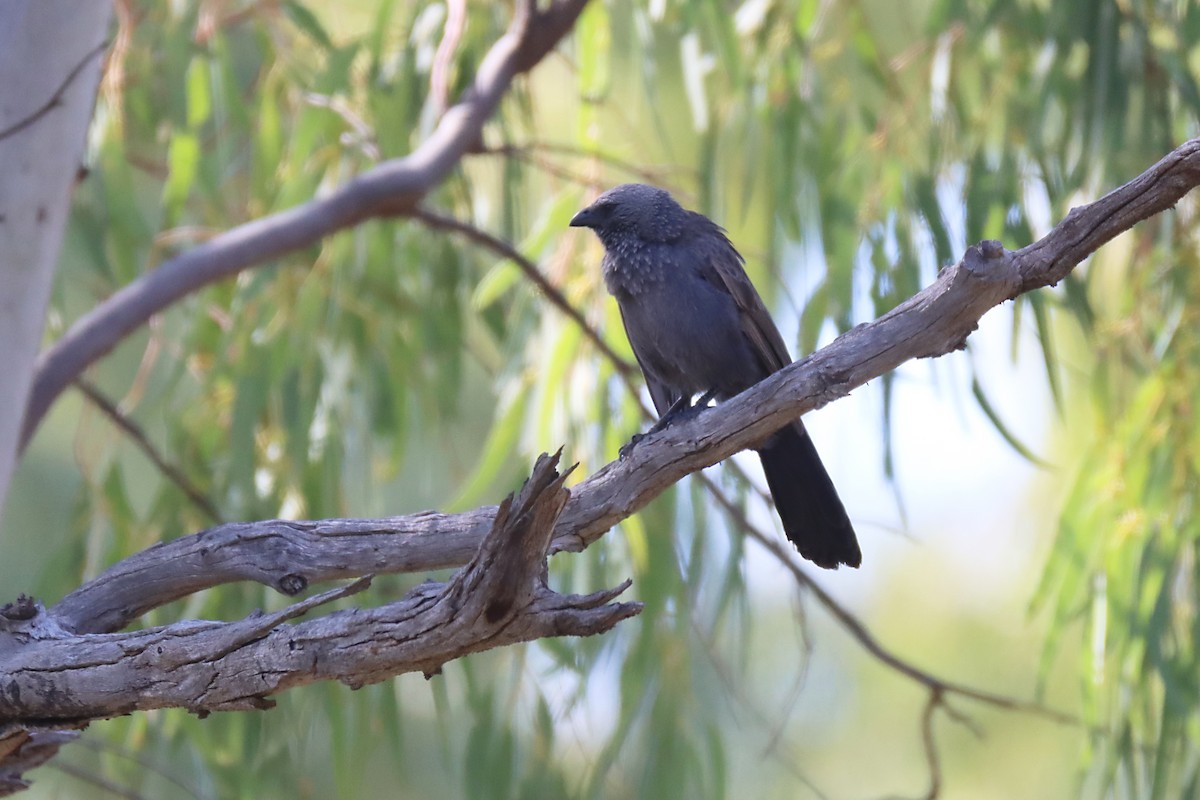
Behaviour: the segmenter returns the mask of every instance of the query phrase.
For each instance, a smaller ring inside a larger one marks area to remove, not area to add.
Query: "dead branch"
[[[338,680],[354,688],[407,672],[438,673],[445,662],[475,652],[544,637],[601,633],[641,610],[641,603],[612,603],[630,584],[589,595],[560,595],[545,585],[546,560],[553,530],[569,496],[557,468],[559,456],[541,456],[521,491],[502,502],[475,556],[447,582],[421,584],[400,600],[375,608],[344,609],[300,624],[288,622],[313,608],[358,593],[370,583],[370,575],[270,614],[257,613],[237,622],[187,621],[123,634],[78,634],[62,629],[43,608],[0,616],[0,782],[16,779],[48,745],[44,738],[53,729],[82,726],[93,720],[157,708],[185,708],[194,713],[269,708],[271,694],[321,680]]]

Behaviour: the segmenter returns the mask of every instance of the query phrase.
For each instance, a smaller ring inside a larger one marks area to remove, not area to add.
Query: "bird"
[[[763,301],[745,271],[744,260],[720,226],[702,214],[685,209],[664,189],[634,182],[609,189],[571,219],[569,226],[592,229],[603,246],[602,272],[606,288],[618,304],[624,328],[660,419],[653,431],[684,415],[734,396],[792,362],[789,352]],[[773,434],[757,448],[768,486],[785,533],[802,557],[826,569],[861,565],[861,551],[849,517],[802,421],[798,419]]]

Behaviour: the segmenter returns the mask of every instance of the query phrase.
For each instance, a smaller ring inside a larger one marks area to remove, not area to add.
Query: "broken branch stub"
[[[554,528],[569,496],[555,456],[541,455],[523,489],[506,499],[474,557],[446,583],[422,583],[400,600],[375,608],[339,610],[298,624],[288,621],[318,606],[363,590],[370,577],[312,597],[270,614],[257,613],[235,622],[189,620],[150,629],[120,633],[78,634],[55,624],[53,615],[38,604],[31,620],[6,620],[4,647],[0,649],[0,740],[13,744],[11,762],[0,755],[0,778],[22,781],[16,761],[31,733],[83,727],[93,720],[157,708],[184,708],[203,716],[213,711],[269,709],[271,694],[321,680],[339,680],[354,688],[409,672],[436,675],[444,663],[467,654],[544,637],[599,634],[641,611],[641,603],[612,603],[630,584],[589,595],[559,595],[546,585],[546,558]]]

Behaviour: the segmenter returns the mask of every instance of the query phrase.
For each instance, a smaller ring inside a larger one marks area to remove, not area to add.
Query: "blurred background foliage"
[[[646,613],[603,638],[547,641],[453,662],[433,681],[410,675],[356,692],[339,685],[289,691],[272,712],[196,719],[176,710],[99,723],[41,774],[31,797],[94,796],[102,785],[130,797],[854,797],[931,792],[950,797],[1193,797],[1200,791],[1196,485],[1200,468],[1200,345],[1195,202],[1190,199],[1106,247],[1063,283],[991,313],[967,352],[901,370],[813,417],[813,428],[863,538],[866,565],[858,573],[815,576],[897,655],[935,674],[1077,713],[1076,725],[951,698],[956,715],[935,715],[932,763],[920,727],[927,690],[872,657],[724,513],[701,482],[689,480],[582,554],[552,560],[552,583],[562,591],[591,591],[630,576]],[[1023,247],[1076,206],[1127,180],[1197,131],[1200,7],[1185,0],[647,0],[594,0],[560,50],[514,87],[474,153],[426,204],[516,244],[623,359],[631,355],[598,274],[599,246],[565,224],[600,189],[629,180],[656,182],[727,226],[797,353],[901,302],[980,238]],[[64,399],[42,427],[15,480],[0,542],[2,585],[52,601],[122,556],[225,519],[385,515],[494,502],[520,482],[538,452],[563,446],[584,476],[607,461],[645,420],[616,365],[499,254],[418,220],[371,222],[189,298],[118,349],[88,376],[182,473],[198,503],[78,392]],[[235,224],[290,207],[421,141],[508,23],[509,4],[468,3],[460,39],[439,58],[448,7],[402,0],[117,1],[118,21],[54,297],[48,337],[157,262]],[[222,586],[150,615],[145,625],[195,617],[228,619],[285,602],[262,586]],[[709,476],[773,537],[772,519],[743,477],[723,467]],[[425,575],[382,578],[365,602],[390,600]]]

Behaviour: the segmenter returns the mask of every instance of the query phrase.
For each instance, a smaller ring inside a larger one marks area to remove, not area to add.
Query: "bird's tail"
[[[776,433],[759,451],[766,478],[786,535],[803,557],[824,568],[834,569],[843,564],[857,568],[861,562],[861,552],[852,526],[843,505],[811,439],[801,422],[797,421]]]

